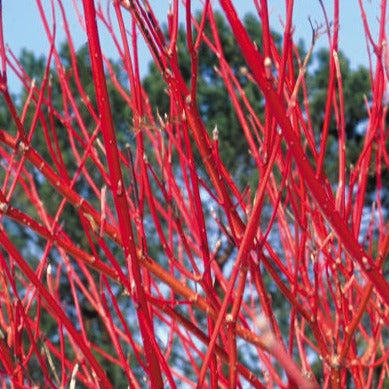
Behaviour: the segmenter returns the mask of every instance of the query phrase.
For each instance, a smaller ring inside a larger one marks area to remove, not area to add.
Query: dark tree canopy
[[[198,106],[202,117],[210,134],[217,125],[219,132],[220,155],[227,168],[231,171],[239,174],[243,170],[254,167],[249,165],[251,160],[247,152],[248,148],[245,139],[241,136],[242,129],[236,115],[225,85],[215,68],[219,66],[219,61],[210,48],[203,43],[200,47],[198,56],[199,60],[198,91]],[[215,18],[217,25],[220,39],[224,52],[225,59],[230,65],[253,107],[261,118],[263,115],[263,99],[258,87],[248,80],[242,71],[244,62],[229,27],[221,13],[215,13]],[[143,85],[150,99],[151,105],[160,112],[169,112],[169,99],[163,91],[164,85],[159,70],[155,64],[151,62],[148,75],[143,79]],[[190,58],[187,51],[185,29],[181,26],[178,34],[177,47],[178,56],[182,74],[186,82],[190,82],[191,67]],[[244,17],[244,24],[249,34],[259,47],[262,43],[262,27],[255,16],[249,14]],[[274,33],[276,43],[281,44],[281,36]],[[205,27],[205,34],[211,38],[209,25]],[[201,20],[201,14],[197,14],[197,20]]]
[[[348,140],[358,138],[356,127],[365,119],[367,114],[365,101],[369,101],[370,82],[369,71],[360,65],[356,70],[352,69],[349,61],[341,51],[338,55],[342,80],[345,117],[345,128]],[[329,69],[330,55],[327,49],[322,48],[315,54],[312,66],[312,70],[309,75],[309,89],[311,93],[310,100],[310,107],[313,124],[317,129],[318,133],[323,123],[324,108],[327,96],[327,89],[329,74]],[[337,131],[334,120],[330,130],[332,133]]]
[[[247,178],[254,167],[252,160],[247,152],[248,148],[246,141],[242,135],[242,128],[237,118],[224,83],[215,69],[218,65],[218,60],[210,48],[203,43],[200,47],[199,54],[199,73],[197,91],[199,111],[210,134],[216,125],[219,131],[220,155],[227,168],[233,173],[238,183],[242,181],[247,185]],[[339,59],[343,85],[345,109],[345,127],[348,140],[357,148],[360,138],[356,130],[366,116],[365,98],[369,100],[370,82],[368,70],[360,65],[355,71],[351,68],[349,60],[340,52]],[[308,70],[308,87],[312,122],[319,139],[323,123],[324,108],[327,96],[329,52],[325,49],[319,49],[310,60]],[[221,13],[215,13],[215,17],[226,60],[231,66],[253,108],[261,119],[264,114],[264,102],[263,97],[258,88],[246,77],[242,68],[245,64],[228,25]],[[162,113],[169,113],[169,98],[164,90],[166,86],[156,65],[151,63],[149,69],[149,74],[143,79],[143,85],[149,97],[152,107]],[[185,28],[181,26],[178,33],[177,48],[178,56],[182,74],[186,82],[189,83],[191,70],[190,57],[187,51]],[[243,20],[245,26],[251,38],[258,46],[262,48],[262,27],[257,17],[252,14],[247,14]],[[279,49],[282,44],[282,36],[275,32],[272,32],[276,44]],[[298,49],[303,60],[306,53],[304,42],[299,42]],[[330,135],[338,134],[334,119],[331,121]],[[325,167],[329,171],[336,171],[336,165]],[[205,27],[205,34],[210,37],[209,25]],[[201,20],[201,14],[197,14],[197,20]],[[336,152],[336,148],[328,152]],[[250,113],[245,112],[248,118]],[[350,156],[352,162],[353,152]]]
[[[53,70],[50,82],[45,91],[52,96],[52,106],[59,114],[51,116],[46,107],[42,109],[41,122],[39,122],[31,138],[31,145],[58,171],[62,163],[66,168],[62,170],[74,174],[79,167],[70,144],[67,120],[71,120],[72,128],[81,131],[74,118],[76,108],[81,116],[85,125],[94,128],[96,124],[85,106],[75,80],[75,68],[72,63],[69,47],[66,43],[61,46],[59,54],[72,96],[76,96],[73,107],[68,104],[68,112],[63,109],[63,91],[57,72]],[[39,247],[44,247],[38,236],[31,236],[29,231],[18,224],[6,219],[7,228],[15,243],[22,251],[31,264],[37,264],[42,254]],[[80,308],[85,319],[85,326],[93,341],[97,341],[105,351],[111,352],[113,346],[99,315],[86,299],[80,294]],[[122,148],[129,139],[129,126],[131,115],[130,109],[110,81],[108,81],[113,116],[118,133],[118,141]],[[81,224],[82,216],[70,204],[66,204],[60,219],[68,236],[84,250],[89,251],[90,245]],[[77,51],[75,60],[80,81],[85,94],[89,96],[92,105],[96,107],[93,81],[91,74],[89,54],[87,46],[83,46]],[[41,198],[50,200],[45,203],[45,209],[52,218],[56,215],[62,198],[42,176],[38,170],[32,170],[33,179]],[[38,56],[26,49],[21,52],[20,62],[28,75],[41,85],[47,62],[45,56]],[[17,185],[12,200],[12,206],[26,210],[32,217],[36,216],[36,208],[32,206],[21,187]],[[126,378],[117,365],[108,363],[105,358],[97,357],[107,371],[111,381],[120,387],[125,387]],[[68,315],[76,323],[77,317],[69,291],[70,287],[67,277],[63,274],[61,283],[62,287],[60,291],[61,301],[68,306]],[[85,180],[77,180],[74,184],[78,191],[98,209],[100,204],[96,200],[91,187]],[[9,111],[2,98],[0,102],[0,126],[16,134],[14,122],[10,118]],[[87,160],[85,166],[99,190],[103,183],[100,173],[93,162]],[[58,324],[43,310],[41,319],[47,334],[56,333]],[[26,133],[30,134],[36,106],[36,98],[27,111],[24,126]],[[28,97],[27,91],[23,91],[20,95],[14,96],[18,111],[21,111]],[[61,158],[54,161],[48,148],[48,144],[59,148]],[[54,121],[58,146],[55,146],[55,141],[48,122],[50,119]],[[55,257],[59,255],[53,247],[50,256],[53,266],[57,265]],[[74,264],[80,278],[87,284],[87,280],[79,267]],[[113,70],[120,78],[120,65],[113,63]],[[41,373],[39,369],[33,374],[36,381],[40,381]],[[75,142],[78,152],[82,156],[82,148]],[[118,260],[123,255],[113,246],[117,252]],[[119,305],[124,297],[118,296]],[[46,122],[46,132],[41,124]],[[5,173],[1,169],[1,180]],[[51,67],[55,66],[52,59]],[[98,283],[98,273],[95,276]],[[71,180],[70,174],[66,178]],[[47,136],[51,141],[46,141]],[[28,241],[29,245],[24,244]]]

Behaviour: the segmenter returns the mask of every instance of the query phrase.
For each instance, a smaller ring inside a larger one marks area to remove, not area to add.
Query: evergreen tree
[[[233,174],[238,183],[246,184],[251,174],[256,175],[252,159],[249,155],[246,140],[242,135],[242,129],[234,110],[225,85],[215,69],[218,65],[218,60],[209,47],[202,43],[199,52],[199,70],[197,90],[198,106],[204,122],[210,134],[216,125],[219,130],[219,141],[221,158],[229,171]],[[350,67],[350,63],[343,53],[338,53],[344,93],[345,128],[351,152],[348,156],[348,164],[355,163],[355,159],[359,152],[361,137],[358,132],[363,128],[363,120],[367,117],[365,99],[369,100],[370,82],[368,70],[361,66],[354,70]],[[225,57],[242,87],[247,98],[261,120],[264,114],[264,99],[257,86],[252,83],[245,75],[244,69],[245,63],[235,42],[231,31],[222,14],[215,11],[215,18]],[[308,81],[309,104],[312,123],[319,139],[323,122],[324,109],[327,95],[327,89],[329,73],[329,51],[323,48],[316,52],[309,62]],[[143,85],[149,97],[151,105],[156,112],[169,113],[169,100],[164,90],[166,86],[155,63],[150,63],[148,75],[143,79]],[[185,29],[182,25],[179,30],[177,42],[177,50],[181,73],[188,85],[190,81],[190,58],[187,50]],[[244,25],[252,39],[259,47],[263,47],[262,40],[262,26],[257,17],[252,14],[247,14],[243,19]],[[329,153],[337,154],[336,144],[332,147],[337,130],[334,119],[330,128]],[[325,168],[334,179],[337,170],[337,158],[328,158],[330,165]],[[282,42],[282,36],[275,32],[271,32],[275,42],[280,50]],[[304,42],[299,42],[298,48],[302,59],[306,55]],[[204,33],[211,37],[210,29],[207,25]],[[197,13],[197,20],[201,21],[201,14]],[[255,184],[252,179],[251,184]]]
[[[51,116],[46,106],[42,106],[41,111],[42,115],[32,135],[30,133],[36,106],[32,102],[23,123],[27,136],[31,136],[31,144],[40,154],[60,174],[59,166],[63,164],[63,171],[68,173],[66,179],[71,180],[79,167],[75,159],[65,121],[74,114],[75,110],[70,107],[68,112],[64,112],[63,103],[63,91],[57,72],[53,71],[50,80],[51,107],[59,113],[60,117]],[[34,268],[38,265],[46,241],[36,235],[32,236],[30,230],[5,218],[4,222],[13,241],[30,265]],[[101,317],[80,292],[79,301],[85,327],[91,341],[109,354],[114,354],[113,346]],[[75,69],[71,60],[69,47],[66,43],[61,46],[59,55],[71,94],[76,97],[75,104],[86,127],[91,128],[96,126],[78,91],[75,79]],[[72,241],[77,243],[79,247],[87,252],[92,252],[81,221],[82,216],[71,204],[66,204],[60,217],[59,222]],[[130,109],[110,81],[108,82],[115,124],[118,130],[118,142],[123,148],[125,143],[129,139],[127,125],[130,121]],[[41,199],[44,199],[44,208],[53,219],[63,198],[63,197],[52,189],[51,184],[44,179],[38,170],[33,169],[32,174],[34,182]],[[85,93],[91,99],[91,104],[95,107],[93,82],[87,45],[83,46],[76,52],[76,63],[81,85]],[[25,71],[37,85],[41,85],[47,61],[44,56],[38,56],[26,49],[20,54],[20,62]],[[67,314],[79,330],[78,320],[66,270],[62,269],[60,300],[67,308]],[[11,205],[24,211],[33,218],[37,218],[36,208],[27,197],[22,187],[17,186],[12,197]],[[117,387],[126,386],[127,380],[121,369],[96,352],[96,357],[107,372],[110,379]],[[75,184],[76,190],[98,210],[100,205],[91,187],[82,176]],[[57,322],[44,309],[41,314],[41,327],[49,337],[57,338],[58,334]],[[7,128],[11,133],[16,134],[16,128],[3,99],[0,103],[0,127]],[[86,161],[85,167],[99,190],[103,183],[100,172],[92,162]],[[49,126],[50,119],[54,121],[59,151],[54,159],[48,145],[55,147],[54,135],[43,129],[44,123]],[[24,89],[19,95],[13,96],[17,110],[21,112],[28,97],[28,92]],[[52,267],[57,268],[60,256],[57,249],[52,247],[49,258]],[[32,367],[31,379],[37,383],[41,380],[41,371]],[[75,261],[72,266],[84,284],[88,281]],[[122,255],[121,251],[114,244],[110,247],[119,259]],[[120,78],[120,67],[113,62],[113,69]],[[82,155],[83,148],[75,142],[78,153]],[[123,298],[118,292],[117,301],[121,306]],[[94,275],[95,283],[100,283],[97,271]],[[1,179],[4,178],[5,170],[1,170]],[[123,306],[123,314],[130,310]],[[66,351],[72,350],[72,347],[64,347]],[[100,248],[96,246],[96,250],[101,254]],[[78,127],[72,122],[73,129]],[[46,97],[50,94],[46,90]]]

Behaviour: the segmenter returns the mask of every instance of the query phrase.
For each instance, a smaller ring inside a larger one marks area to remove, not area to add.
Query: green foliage
[[[70,90],[69,94],[75,97],[74,106],[67,100],[68,112],[64,108],[64,101],[67,97],[52,61],[50,83],[46,84],[45,97],[49,97],[49,87],[52,98],[51,103],[60,116],[53,115],[46,107],[41,108],[40,117],[32,135],[31,128],[36,109],[37,94],[34,101],[31,101],[23,124],[27,135],[31,137],[31,144],[40,154],[64,179],[71,181],[78,168],[71,145],[66,121],[71,119],[71,126],[80,133],[81,129],[74,117],[77,109],[88,132],[92,132],[97,125],[81,97],[75,77],[75,71],[68,46],[65,42],[61,47],[59,54],[66,79],[66,85]],[[43,241],[27,229],[5,218],[4,223],[12,240],[32,268],[36,267],[42,254]],[[90,341],[95,343],[109,354],[114,354],[113,346],[99,315],[94,313],[84,296],[81,292],[78,297],[84,322]],[[128,128],[131,117],[130,109],[107,76],[114,122],[118,132],[118,144],[122,149],[128,140]],[[87,252],[91,251],[77,209],[66,203],[59,220],[70,239]],[[36,169],[29,169],[45,209],[51,217],[55,216],[62,198],[42,176]],[[76,52],[76,63],[80,84],[95,108],[94,88],[89,57],[88,47],[85,45]],[[21,64],[29,76],[34,79],[37,86],[41,87],[47,63],[47,59],[28,50],[23,50],[20,59]],[[67,306],[67,314],[79,329],[78,321],[68,279],[69,275],[63,269],[60,290],[61,302]],[[99,354],[95,353],[97,359],[106,371],[113,384],[118,387],[126,387],[127,379],[119,367]],[[34,218],[38,216],[34,205],[30,203],[24,189],[18,185],[15,189],[11,204]],[[41,329],[51,338],[53,343],[58,345],[58,324],[44,309],[41,318],[42,322]],[[98,210],[100,203],[82,174],[75,183],[75,190],[88,200]],[[0,126],[13,134],[17,132],[3,98],[0,102]],[[97,187],[101,188],[103,182],[101,176],[94,163],[87,159],[85,166]],[[17,110],[21,113],[28,96],[28,91],[25,90],[13,98]],[[31,361],[31,378],[35,383],[41,380],[41,371],[33,367],[34,360]],[[52,247],[49,256],[54,268],[58,265],[60,256],[56,249]],[[83,282],[88,283],[77,263],[72,262],[74,269]],[[112,63],[112,67],[117,77],[121,77],[119,64]],[[77,151],[82,158],[85,146],[75,143]],[[62,165],[67,174],[65,177],[57,167]],[[5,171],[1,169],[0,176],[3,182]],[[112,249],[119,259],[122,253],[116,253],[117,248]],[[53,156],[48,144],[56,151]],[[99,283],[98,276],[95,272],[95,283]],[[55,137],[58,141],[58,150],[54,142]],[[117,300],[121,305],[120,295]],[[126,313],[126,307],[121,311]],[[65,349],[72,350],[72,346]]]
[[[221,158],[238,183],[245,185],[249,176],[253,178],[248,182],[256,181],[254,168],[252,159],[249,154],[246,139],[242,135],[242,128],[237,118],[224,83],[215,70],[219,63],[217,58],[210,48],[203,43],[199,50],[199,71],[197,87],[197,101],[200,113],[210,134],[216,124],[219,130],[219,147]],[[365,98],[369,100],[370,83],[369,74],[366,68],[360,66],[355,70],[351,69],[349,61],[341,51],[338,55],[339,59],[344,97],[345,127],[347,138],[350,142],[348,164],[353,163],[360,147],[359,143],[361,136],[356,132],[356,128],[366,116]],[[307,79],[310,104],[310,115],[319,140],[323,121],[329,74],[329,51],[321,48],[312,58]],[[263,119],[264,107],[263,97],[259,89],[242,74],[243,58],[235,42],[230,29],[223,16],[219,13],[215,13],[215,18],[225,57],[242,87],[246,96],[260,119]],[[164,114],[170,111],[169,100],[165,84],[162,79],[160,71],[155,64],[151,62],[148,75],[143,79],[143,84],[154,110]],[[181,71],[185,80],[189,86],[191,65],[187,49],[185,28],[181,26],[178,33],[177,48],[178,57]],[[257,17],[252,14],[244,16],[244,24],[250,36],[259,47],[263,47],[262,38],[262,27]],[[331,164],[326,166],[326,170],[332,179],[336,179],[337,169],[337,158],[328,158]],[[303,60],[306,51],[304,42],[300,41],[297,47]],[[275,43],[279,49],[282,43],[282,37],[273,31]],[[337,131],[335,120],[331,120],[330,135],[336,135]],[[332,146],[333,140],[330,139],[329,153],[337,156],[336,145]],[[209,26],[205,26],[205,34],[212,40]],[[201,14],[197,14],[197,21],[201,19]],[[249,113],[245,112],[246,118],[250,119]],[[299,71],[296,63],[295,72]]]
[[[357,138],[356,127],[367,115],[365,103],[365,99],[368,101],[370,97],[370,79],[368,70],[360,65],[356,70],[351,69],[349,61],[341,51],[338,55],[341,75],[342,79],[343,97],[345,117],[345,128],[348,139]],[[319,135],[322,127],[327,95],[327,90],[329,75],[329,69],[330,55],[327,49],[322,48],[314,56],[312,65],[313,69],[312,73],[308,73],[308,90],[310,94],[310,112],[313,125]],[[338,133],[334,119],[331,121],[330,134]]]
[[[217,57],[208,46],[202,43],[198,52],[199,70],[197,88],[197,101],[200,113],[210,134],[217,125],[219,132],[219,149],[221,157],[227,168],[239,182],[243,178],[247,180],[248,172],[253,171],[252,160],[249,155],[246,139],[242,134],[242,128],[237,118],[225,84],[215,69],[219,67],[219,61]],[[215,12],[215,18],[221,43],[223,48],[225,58],[241,85],[248,99],[259,117],[263,117],[263,98],[257,86],[247,79],[241,70],[245,63],[235,41],[230,28],[221,13]],[[166,86],[163,81],[159,70],[155,64],[151,62],[148,75],[143,79],[143,85],[148,95],[153,109],[161,113],[170,112],[169,99],[165,90]],[[187,48],[185,28],[181,26],[178,33],[177,46],[178,59],[181,71],[185,81],[190,85],[191,63]],[[262,44],[262,28],[257,18],[251,14],[247,14],[244,19],[244,24],[250,36],[260,48]],[[212,42],[210,27],[206,24],[205,33]],[[281,45],[281,36],[274,33],[276,43]],[[198,12],[196,18],[199,22],[202,16]],[[250,113],[245,112],[248,119]]]

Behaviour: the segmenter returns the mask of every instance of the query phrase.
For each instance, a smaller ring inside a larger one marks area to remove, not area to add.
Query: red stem
[[[111,182],[111,190],[114,200],[118,218],[123,248],[130,274],[132,273],[134,280],[136,293],[134,297],[139,305],[137,312],[140,328],[144,344],[145,352],[148,363],[148,374],[150,378],[152,386],[156,388],[163,388],[162,378],[155,339],[149,338],[153,336],[152,323],[150,318],[148,306],[142,285],[142,281],[138,257],[134,241],[134,239],[126,196],[124,196],[124,184],[119,160],[118,151],[112,117],[102,59],[102,56],[96,20],[96,14],[93,0],[83,0],[83,2],[92,69],[97,102],[101,123],[101,129],[103,136]]]
[[[258,85],[261,89],[266,99],[272,107],[272,110],[282,130],[285,139],[294,157],[303,178],[320,208],[323,215],[329,223],[350,255],[357,261],[363,270],[365,275],[373,282],[376,289],[385,302],[389,304],[389,285],[382,274],[362,248],[340,215],[335,209],[332,197],[323,191],[323,185],[316,176],[301,146],[300,141],[293,129],[279,100],[277,93],[266,78],[260,54],[255,48],[237,15],[230,0],[221,0],[221,4],[224,10],[234,32],[235,36],[239,37],[238,43]]]

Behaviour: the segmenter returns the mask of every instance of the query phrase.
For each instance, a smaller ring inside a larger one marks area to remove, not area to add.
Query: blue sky
[[[49,47],[39,15],[36,2],[32,0],[15,0],[13,1],[3,1],[3,10],[5,42],[9,45],[15,54],[19,55],[23,47],[29,48],[38,54],[47,55]],[[340,47],[351,61],[351,65],[355,67],[361,64],[367,66],[368,60],[363,29],[358,2],[349,0],[350,1],[341,1]],[[308,21],[308,17],[320,23],[324,20],[318,0],[295,0],[294,16],[293,21],[295,28],[294,36],[296,41],[301,37],[308,43],[312,37]],[[277,31],[281,31],[281,21],[285,19],[284,1],[278,0],[268,0],[272,28]],[[86,38],[78,23],[73,11],[72,1],[65,0],[66,8],[69,13],[69,22],[75,38],[75,44],[79,46],[86,42]],[[369,19],[373,27],[373,33],[377,33],[377,24],[376,20],[379,10],[378,1],[364,2]],[[165,21],[169,0],[149,0],[159,20]],[[234,2],[241,16],[248,12],[256,12],[252,1],[239,0]],[[140,45],[140,66],[142,75],[147,72],[148,64],[151,58],[147,51],[146,47]],[[107,35],[103,30],[101,34],[105,51],[109,57],[115,57],[115,51]],[[57,42],[64,41],[64,33],[60,22],[57,24]],[[327,38],[324,34],[317,43],[317,47],[327,46]],[[329,19],[332,20],[332,1],[324,0],[327,5]],[[197,0],[192,0],[193,9],[201,8],[201,2]],[[10,77],[11,89],[17,88],[17,81]],[[50,1],[43,0],[42,2],[47,5]],[[213,0],[213,4],[217,7],[218,2]],[[81,7],[81,0],[76,3]],[[60,21],[59,13],[57,8],[57,16]]]

